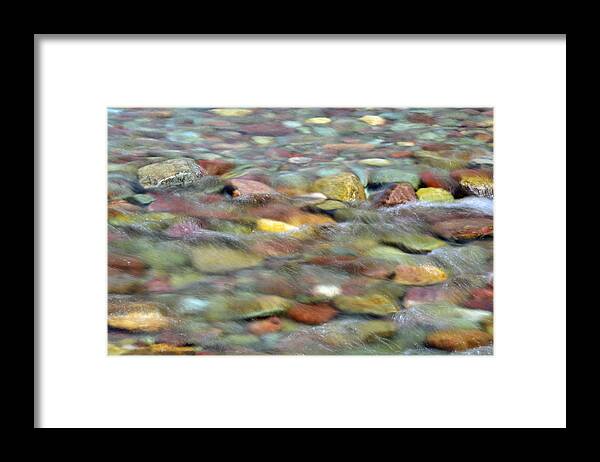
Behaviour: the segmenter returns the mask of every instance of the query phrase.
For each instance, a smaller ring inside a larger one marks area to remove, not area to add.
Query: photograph
[[[492,108],[108,108],[108,355],[259,355],[493,354],[493,112]]]

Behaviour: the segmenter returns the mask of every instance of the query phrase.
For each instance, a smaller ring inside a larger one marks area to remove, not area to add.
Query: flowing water
[[[108,352],[112,355],[188,354],[235,355],[492,354],[493,331],[493,109],[486,108],[113,108],[108,110]]]

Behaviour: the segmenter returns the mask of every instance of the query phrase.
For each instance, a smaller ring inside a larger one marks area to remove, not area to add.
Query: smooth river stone
[[[483,331],[472,329],[459,329],[455,330],[448,330],[438,331],[428,335],[425,341],[426,345],[434,348],[449,351],[464,351],[473,348],[489,345],[492,341],[492,336],[488,333]]]
[[[437,267],[429,265],[412,266],[406,265],[398,265],[395,270],[394,281],[401,284],[406,285],[422,286],[435,284],[443,282],[447,279],[447,274],[441,269]]]
[[[359,120],[366,123],[371,126],[378,126],[385,125],[386,121],[383,117],[378,116],[374,115],[366,115],[358,119]]]
[[[451,202],[455,200],[452,194],[444,189],[440,188],[433,188],[429,187],[427,188],[421,188],[417,190],[416,194],[419,200],[425,202]]]
[[[206,175],[206,171],[191,159],[183,158],[181,159],[172,159],[147,165],[138,169],[138,178],[141,185],[148,189],[172,186],[188,186],[193,184],[199,180],[202,176]]]
[[[344,202],[358,200],[366,200],[366,196],[364,188],[360,180],[355,174],[349,172],[345,172],[339,174],[318,179],[313,184],[312,188],[313,192],[320,192],[324,194],[330,199],[338,200]]]
[[[493,235],[493,219],[489,218],[460,218],[436,223],[432,227],[433,232],[446,239],[462,240],[475,239]]]
[[[264,295],[254,296],[249,294],[247,295],[234,296],[230,298],[222,305],[216,305],[208,309],[205,313],[207,321],[222,321],[247,319],[270,316],[285,313],[295,302],[278,296],[270,295]]]
[[[133,332],[147,332],[151,333],[158,332],[167,328],[171,325],[170,319],[164,316],[161,312],[164,308],[161,304],[150,302],[109,302],[108,311],[108,325],[112,328],[126,330]]]
[[[334,298],[333,301],[335,306],[342,311],[349,313],[360,314],[368,314],[384,316],[395,313],[399,311],[398,305],[391,299],[381,294],[370,294],[372,295],[356,296],[349,296],[341,295]]]
[[[422,234],[408,234],[401,233],[397,234],[386,234],[382,239],[383,243],[396,245],[406,251],[412,253],[427,253],[439,248],[447,245],[447,243],[430,235]]]
[[[268,195],[276,193],[274,189],[267,185],[258,181],[243,179],[232,179],[227,182],[226,187],[233,197],[238,197]]]
[[[398,326],[394,321],[380,320],[372,320],[361,323],[357,326],[353,327],[360,342],[371,343],[379,341],[383,338],[393,338],[398,331]]]
[[[338,312],[336,309],[327,304],[311,304],[313,305],[297,303],[287,313],[288,316],[294,320],[303,324],[316,325],[322,324],[330,320],[336,316]]]
[[[191,254],[191,260],[193,265],[200,271],[206,273],[221,273],[258,266],[262,261],[262,257],[250,253],[245,251],[225,247],[209,246],[203,246],[192,249]]]

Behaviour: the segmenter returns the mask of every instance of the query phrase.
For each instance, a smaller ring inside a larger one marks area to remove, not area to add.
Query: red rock
[[[276,123],[264,123],[260,124],[253,124],[243,125],[237,128],[237,130],[250,135],[275,136],[282,136],[291,134],[295,133],[295,130]]]
[[[238,197],[260,195],[271,195],[277,192],[269,186],[263,183],[257,181],[245,179],[231,179],[227,184],[233,197]]]
[[[463,306],[474,309],[478,309],[490,311],[493,311],[493,288],[478,288],[472,290],[470,299],[463,303]]]
[[[453,145],[441,143],[433,143],[429,144],[422,145],[422,149],[426,151],[440,151],[449,150],[453,148]]]
[[[277,317],[270,317],[270,318],[262,320],[253,321],[248,324],[248,331],[253,334],[259,336],[265,335],[265,334],[277,332],[281,330],[281,320]]]
[[[410,287],[406,292],[403,299],[403,304],[405,307],[409,307],[421,304],[441,302],[447,302],[459,305],[465,300],[467,296],[464,291],[458,288],[439,287],[432,286],[428,287]]]
[[[448,176],[445,177],[441,174],[435,173],[431,171],[425,171],[420,174],[421,180],[425,185],[426,187],[439,188],[444,189],[454,194],[458,189],[458,183],[453,179]]]
[[[493,219],[489,218],[460,218],[436,223],[432,226],[432,230],[437,234],[446,239],[455,239],[459,240],[468,239],[474,239],[493,235]]]
[[[379,207],[388,207],[406,203],[416,201],[417,199],[414,189],[410,183],[398,183],[386,189],[378,199],[375,204]]]
[[[368,266],[361,271],[362,275],[372,278],[381,279],[386,279],[390,277],[394,272],[394,267],[389,267],[387,268],[383,266],[379,265],[377,266]]]
[[[413,156],[413,152],[411,151],[399,151],[389,154],[389,157],[394,158],[408,158]]]
[[[327,304],[317,304],[311,305],[298,303],[286,313],[294,320],[301,323],[312,325],[322,324],[332,319],[338,312],[336,309]]]
[[[141,275],[145,271],[146,267],[145,263],[136,257],[124,255],[110,254],[108,256],[108,266],[114,268],[127,272],[134,275]]]
[[[216,159],[212,160],[198,160],[197,163],[206,171],[208,175],[218,176],[228,172],[234,168],[236,164],[223,160]]]
[[[407,120],[410,122],[415,123],[419,123],[432,125],[436,123],[434,118],[424,114],[418,113],[412,113],[407,116]]]
[[[359,273],[365,267],[356,256],[337,255],[328,255],[326,256],[320,256],[314,257],[308,260],[309,263],[322,266],[328,266],[341,269],[353,273]]]

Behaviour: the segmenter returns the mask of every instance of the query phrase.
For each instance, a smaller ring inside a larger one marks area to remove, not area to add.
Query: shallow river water
[[[113,108],[108,110],[108,354],[113,355],[236,355],[493,354],[493,111],[488,108]]]

